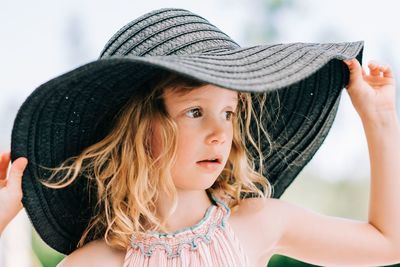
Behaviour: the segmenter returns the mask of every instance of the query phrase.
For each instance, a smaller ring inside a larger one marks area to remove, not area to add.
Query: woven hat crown
[[[230,37],[208,21],[202,17],[184,9],[168,8],[163,8],[148,13],[134,20],[116,32],[106,44],[99,58],[104,58],[112,56],[125,56],[129,55],[136,56],[144,56],[148,55],[152,56],[206,53],[233,49],[240,47],[237,43],[233,41]]]

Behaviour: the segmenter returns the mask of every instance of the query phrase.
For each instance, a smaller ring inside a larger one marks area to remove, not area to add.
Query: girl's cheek
[[[183,117],[177,121],[178,125],[180,125],[182,127],[202,127],[203,122],[199,119],[195,119],[186,117],[187,118]]]

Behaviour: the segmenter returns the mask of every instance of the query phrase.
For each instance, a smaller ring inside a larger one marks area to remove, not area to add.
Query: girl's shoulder
[[[240,204],[232,213],[229,221],[235,233],[239,238],[245,247],[250,251],[257,254],[257,256],[271,254],[275,247],[281,237],[283,228],[281,215],[282,209],[280,204],[280,200],[272,198],[260,199],[262,198],[248,198],[242,200]]]
[[[64,267],[87,266],[89,267],[92,266],[100,267],[105,266],[122,266],[126,251],[118,250],[107,245],[104,240],[95,240],[88,243],[82,247],[74,251],[69,255],[64,258],[56,267]]]
[[[239,206],[236,211],[232,215],[236,216],[241,222],[242,220],[245,225],[251,223],[250,227],[259,225],[264,226],[269,225],[268,229],[275,229],[272,231],[282,230],[282,216],[285,211],[283,203],[285,202],[280,199],[270,198],[248,198],[242,200]]]

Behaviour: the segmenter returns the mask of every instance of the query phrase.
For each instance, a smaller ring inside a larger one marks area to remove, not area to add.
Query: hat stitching
[[[103,54],[112,46],[113,46],[116,41],[125,33],[130,30],[133,26],[141,24],[141,23],[149,18],[165,13],[174,12],[173,14],[180,11],[187,13],[187,10],[183,9],[179,9],[163,8],[164,9],[155,10],[144,15],[134,20],[127,24],[114,34],[111,38],[106,44],[103,50],[100,54],[100,57],[103,57]],[[192,15],[195,16],[199,17],[198,15],[194,14]],[[140,26],[139,30],[142,30]],[[124,42],[126,41],[125,39]]]
[[[148,55],[160,55],[159,53],[162,53],[161,55],[168,55],[172,54],[183,47],[184,47],[205,41],[210,40],[221,40],[231,42],[229,38],[222,38],[224,37],[218,38],[213,36],[209,37],[205,37],[205,35],[199,32],[218,32],[215,30],[205,30],[203,31],[195,30],[193,31],[189,31],[166,39],[161,43],[157,43],[153,44],[153,46],[143,49],[144,51],[140,52],[137,56]],[[164,52],[166,47],[170,48],[174,47],[174,49],[170,50],[166,53]],[[191,41],[180,42],[179,39],[186,39]],[[133,50],[129,50],[123,54],[126,55]],[[190,34],[192,33],[198,33],[196,34]],[[198,35],[201,38],[197,38]],[[177,42],[173,42],[177,40]]]
[[[160,64],[167,65],[167,64],[176,63],[182,66],[180,69],[184,71],[190,69],[196,71],[197,74],[205,74],[212,77],[217,78],[227,78],[227,76],[215,74],[217,72],[224,74],[231,73],[237,74],[234,76],[228,76],[231,82],[235,80],[243,80],[243,76],[238,74],[245,74],[248,80],[254,80],[258,78],[266,78],[265,75],[276,73],[278,77],[276,77],[272,80],[267,81],[268,82],[269,85],[274,84],[282,84],[282,78],[278,75],[282,72],[276,68],[273,72],[267,72],[270,70],[263,66],[263,67],[253,70],[247,72],[238,70],[234,71],[222,71],[218,69],[213,69],[207,65],[201,66],[193,64],[189,61],[185,59],[180,61],[170,58],[168,61],[160,62]],[[298,58],[294,64],[288,65],[284,66],[287,67],[297,65],[303,68],[299,69],[296,69],[290,73],[284,73],[284,78],[291,77],[291,82],[304,78],[304,74],[300,71],[305,69],[311,65],[323,65],[319,62],[315,60],[319,59],[323,54],[324,56],[324,51],[319,54],[306,63],[302,64],[296,64],[297,61],[304,56],[307,52]],[[250,83],[246,82],[247,85],[251,85],[253,86],[266,83],[266,81],[262,80],[263,81]],[[259,73],[256,75],[250,76],[248,75],[252,73]],[[264,72],[260,71],[264,70]]]
[[[48,214],[55,215],[51,211],[49,207],[48,202],[42,197],[44,196],[41,184],[36,184],[32,183],[32,186],[36,192],[41,192],[37,195],[39,195],[39,200],[42,204],[40,206],[44,213],[44,214]],[[51,217],[47,217],[48,221],[52,226],[54,230],[56,230],[59,235],[64,237],[64,238],[72,241],[75,238],[70,238],[74,233],[66,233],[64,228],[63,230],[56,221],[54,216],[49,216]],[[44,99],[36,108],[33,112],[32,117],[40,116],[43,111],[45,106],[48,102]],[[56,90],[48,91],[46,87],[42,87],[43,92],[47,91],[46,98],[47,99],[53,96],[55,94],[58,92]],[[29,129],[28,135],[30,135],[38,129],[34,128],[34,125],[30,124]],[[37,151],[32,147],[33,143],[29,143],[30,151]],[[41,231],[40,233],[43,238],[47,231]],[[103,72],[105,73],[110,70],[104,69]],[[34,173],[38,174],[40,168]],[[71,92],[66,91],[66,94],[69,94]],[[38,144],[37,140],[35,140],[35,144]],[[95,75],[92,79],[96,79]],[[32,177],[40,177],[38,175]],[[52,239],[52,236],[47,237]],[[38,93],[41,91],[39,90],[36,92]],[[33,212],[29,215],[32,216]],[[104,77],[102,74],[100,77]],[[36,164],[33,161],[32,164]],[[63,99],[65,95],[64,93]],[[38,138],[38,136],[35,137]]]
[[[128,43],[134,43],[135,45],[132,50],[139,45],[145,42],[153,37],[155,37],[162,33],[175,28],[175,26],[179,27],[180,26],[186,26],[190,24],[196,24],[203,25],[205,24],[211,26],[213,25],[205,23],[203,19],[202,21],[197,15],[192,17],[199,19],[192,21],[182,21],[180,24],[179,22],[172,24],[168,27],[160,27],[153,29],[152,30],[151,26],[155,25],[167,20],[172,20],[171,18],[167,18],[161,21],[158,21],[145,28],[137,27],[139,28],[135,31],[125,33],[128,34],[124,40],[121,40],[119,45],[113,51],[108,53],[108,54],[112,55],[116,53],[120,48]],[[181,17],[180,15],[175,17]],[[168,25],[171,23],[165,23]],[[208,27],[211,28],[216,28],[214,27]]]

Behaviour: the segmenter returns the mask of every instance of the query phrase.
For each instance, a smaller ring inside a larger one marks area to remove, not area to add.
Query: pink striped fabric
[[[247,267],[251,266],[248,256],[245,253],[227,220],[230,214],[230,210],[226,203],[212,195],[211,195],[215,203],[207,209],[205,216],[195,225],[167,234],[152,232],[148,233],[140,240],[132,238],[131,243],[127,250],[123,267],[136,267],[140,266],[147,267],[173,267],[177,266],[206,267],[210,266],[215,267]]]

